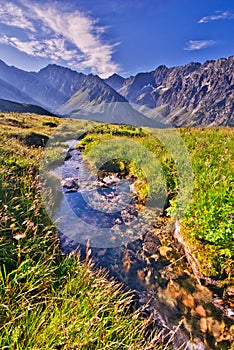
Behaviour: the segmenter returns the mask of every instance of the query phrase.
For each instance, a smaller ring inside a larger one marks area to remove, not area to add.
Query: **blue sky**
[[[39,0],[35,1],[27,0],[0,0],[0,58],[8,64],[27,70],[38,70],[50,63],[60,64],[82,72],[98,74],[102,77],[106,77],[116,72],[125,76],[133,75],[141,71],[150,71],[162,64],[169,66],[183,65],[191,61],[203,62],[207,60],[234,55],[234,2],[226,0],[134,0],[71,0],[63,1]]]

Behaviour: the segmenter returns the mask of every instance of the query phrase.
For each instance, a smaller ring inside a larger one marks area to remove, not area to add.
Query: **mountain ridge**
[[[53,64],[48,65],[37,72],[27,72],[21,69],[11,66],[0,60],[0,98],[21,103],[35,104],[60,115],[70,116],[80,118],[90,107],[107,104],[124,103],[127,111],[126,116],[120,116],[119,122],[116,113],[118,109],[115,108],[115,118],[110,117],[111,122],[134,124],[134,118],[151,126],[154,121],[161,120],[174,126],[210,126],[215,125],[234,126],[234,56],[214,60],[209,60],[202,64],[198,62],[191,62],[183,66],[169,67],[162,65],[149,72],[141,72],[133,76],[125,78],[115,73],[107,79],[101,79],[98,75],[80,73],[65,67]],[[107,114],[103,121],[108,122]],[[124,109],[120,108],[120,113],[124,113]],[[90,113],[90,118],[95,117],[95,112],[92,117]],[[134,109],[137,105],[138,112]],[[143,109],[139,111],[138,107]]]
[[[234,126],[234,120],[234,55],[227,58],[223,58],[216,60],[208,60],[203,64],[196,62],[191,62],[184,66],[178,66],[170,68],[163,66],[159,66],[153,71],[146,73],[139,73],[126,79],[123,85],[118,91],[121,94],[131,103],[146,106],[157,113],[159,107],[163,107],[164,111],[163,115],[167,121],[177,126],[192,125],[190,126],[203,125],[215,125]]]

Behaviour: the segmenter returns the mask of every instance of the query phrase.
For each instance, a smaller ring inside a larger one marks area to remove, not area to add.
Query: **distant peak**
[[[110,76],[120,76],[116,73],[114,73]]]
[[[118,90],[122,87],[125,81],[125,78],[124,78],[116,73],[113,74],[106,79],[104,79],[104,82],[108,85],[112,87],[113,89],[117,91]]]
[[[185,67],[192,66],[201,66],[201,63],[199,62],[192,62],[194,61],[190,62],[189,63],[185,65]],[[213,60],[212,60],[213,62],[215,61]]]
[[[56,64],[49,64],[45,67],[44,67],[41,69],[39,70],[41,71],[53,69],[66,69],[66,68]]]
[[[123,77],[116,73],[113,73],[112,75],[107,78],[120,78],[125,79]]]
[[[167,69],[169,68],[165,65],[159,65],[157,68],[158,70]]]
[[[70,68],[55,64],[48,64],[47,66],[42,68],[43,69],[40,69],[39,73],[42,72],[51,70],[52,71],[67,71],[75,73],[78,73],[77,71],[70,69]],[[84,74],[82,73],[80,73],[80,74]]]

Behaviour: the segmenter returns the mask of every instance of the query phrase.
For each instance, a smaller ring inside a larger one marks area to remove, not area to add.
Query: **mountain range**
[[[127,78],[114,74],[105,80],[96,75],[79,73],[70,69],[53,64],[46,67],[37,72],[28,72],[9,65],[0,60],[0,99],[12,101],[24,104],[36,105],[61,116],[98,120],[103,122],[118,123],[156,127],[166,124],[178,127],[187,126],[220,126],[234,126],[234,56],[208,61],[203,64],[192,62],[186,65],[169,68],[163,65],[150,72],[142,73]]]

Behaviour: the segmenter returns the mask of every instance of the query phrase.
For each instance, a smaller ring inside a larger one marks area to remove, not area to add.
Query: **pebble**
[[[159,246],[159,251],[161,256],[167,257],[168,252],[173,250],[171,249],[173,248],[166,246],[161,246],[160,248]]]
[[[232,309],[227,309],[226,312],[228,317],[234,317],[234,310]]]
[[[102,179],[102,180],[104,183],[109,185],[115,183],[119,183],[120,181],[121,180],[117,177],[112,175],[108,176],[107,176]]]
[[[196,310],[196,311],[200,316],[205,317],[206,317],[206,312],[203,306],[202,305],[198,305],[195,310]]]

